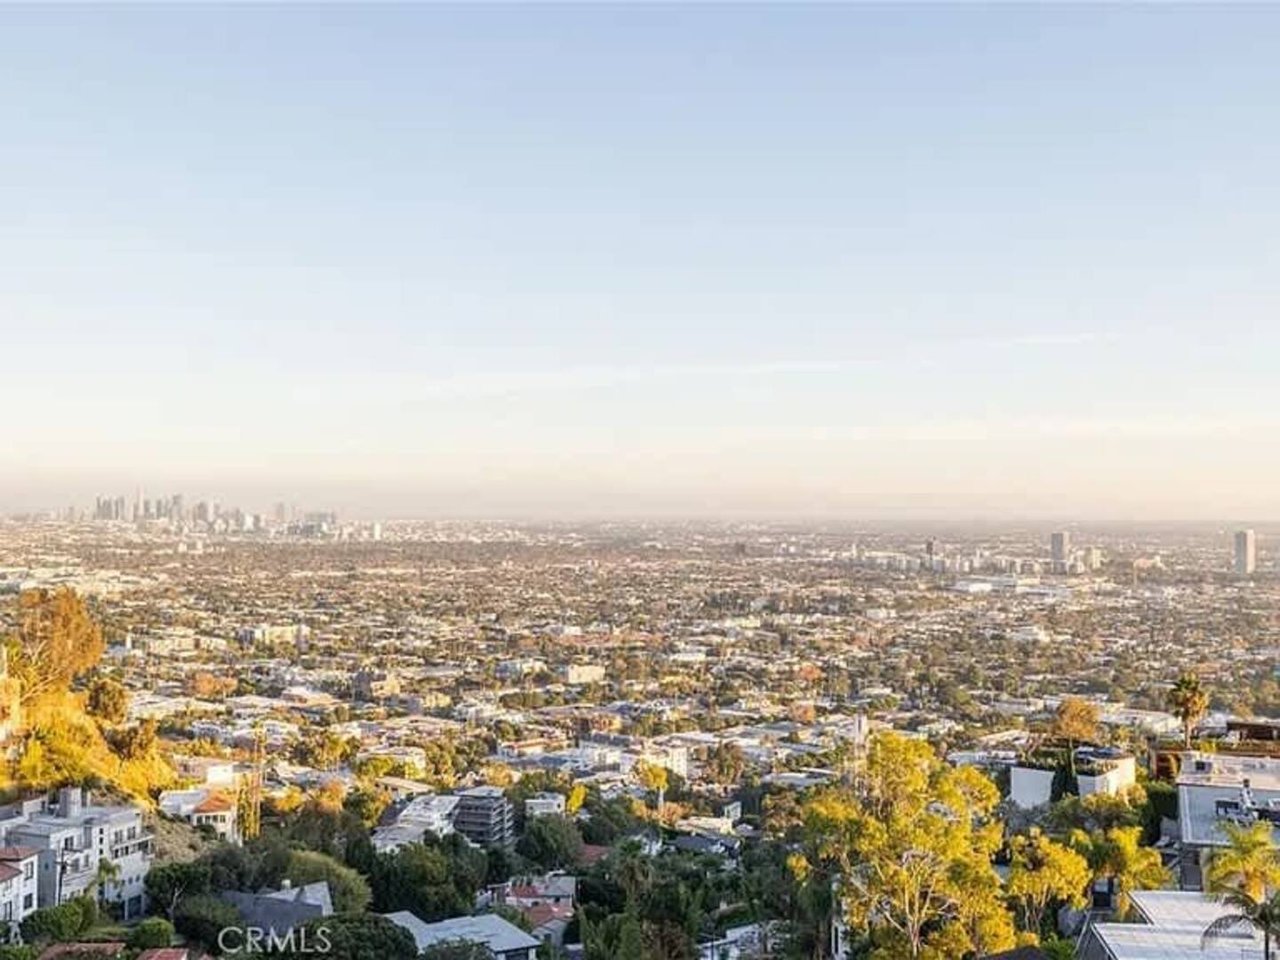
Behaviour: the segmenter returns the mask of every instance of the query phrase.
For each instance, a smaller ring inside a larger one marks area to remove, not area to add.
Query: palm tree
[[[1115,910],[1117,917],[1123,920],[1127,917],[1132,904],[1131,895],[1134,891],[1157,889],[1166,885],[1170,880],[1170,871],[1163,865],[1159,851],[1141,845],[1141,827],[1128,827],[1107,830],[1105,843],[1106,851],[1104,859],[1106,872],[1115,893]]]
[[[1266,899],[1268,890],[1280,888],[1280,853],[1275,845],[1271,823],[1257,822],[1246,826],[1229,823],[1224,826],[1228,846],[1212,851],[1206,873],[1206,887],[1210,893],[1238,892],[1259,903]]]
[[[1189,671],[1181,675],[1168,694],[1167,699],[1170,709],[1182,722],[1184,734],[1184,747],[1190,750],[1193,730],[1207,712],[1209,701],[1208,694],[1203,688],[1198,677],[1194,672]]]
[[[121,875],[121,868],[118,864],[106,858],[102,858],[98,862],[94,883],[96,889],[97,899],[101,900],[105,899],[106,889],[109,884],[118,880]]]
[[[1261,933],[1263,940],[1263,960],[1272,960],[1271,941],[1280,936],[1280,893],[1258,901],[1242,892],[1237,890],[1222,894],[1219,901],[1232,910],[1217,919],[1203,931],[1201,945],[1203,950],[1219,938],[1240,930],[1248,930]]]
[[[1086,858],[1095,879],[1107,879],[1116,919],[1125,920],[1132,906],[1132,893],[1141,890],[1158,889],[1166,885],[1171,878],[1169,870],[1163,866],[1159,852],[1153,848],[1141,846],[1141,827],[1115,827],[1104,831],[1096,831],[1090,834],[1080,830],[1073,831],[1068,845]]]

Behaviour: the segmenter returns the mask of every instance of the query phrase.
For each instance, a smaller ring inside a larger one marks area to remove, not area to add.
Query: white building
[[[572,685],[580,685],[603,682],[605,678],[605,667],[597,664],[566,664],[560,670],[565,683]]]
[[[1210,943],[1201,943],[1204,930],[1230,908],[1197,892],[1161,891],[1137,891],[1131,894],[1136,922],[1092,924],[1082,937],[1078,951],[1079,960],[1262,960],[1262,941],[1245,928]]]
[[[1201,861],[1208,851],[1227,842],[1223,827],[1228,823],[1271,822],[1276,839],[1280,841],[1276,828],[1280,823],[1280,759],[1267,757],[1238,756],[1190,751],[1183,754],[1177,782],[1180,838],[1182,850],[1180,869],[1182,887],[1197,890],[1201,885]]]
[[[232,794],[215,788],[202,787],[188,790],[173,790],[160,793],[159,802],[160,811],[173,818],[183,820],[196,828],[208,827],[221,839],[233,843],[239,843],[240,838],[236,797]]]
[[[13,942],[13,933],[22,920],[38,908],[38,886],[39,850],[33,847],[2,847],[0,851],[0,919],[3,923],[0,932],[7,928],[9,942]]]
[[[564,795],[556,792],[543,792],[526,799],[524,809],[526,819],[533,819],[540,816],[555,815],[564,815],[566,811],[566,799]]]
[[[423,794],[410,800],[392,823],[376,828],[371,835],[371,840],[377,852],[389,852],[411,843],[421,842],[426,832],[442,838],[455,831],[454,823],[461,798],[454,795]]]
[[[89,892],[99,884],[99,864],[108,863],[115,876],[102,882],[98,892],[100,901],[119,903],[124,920],[141,916],[146,907],[144,881],[152,862],[152,836],[144,827],[141,810],[131,806],[99,806],[91,804],[81,788],[62,788],[55,804],[42,797],[5,808],[0,814],[0,833],[6,846],[34,848],[38,851],[37,900],[39,907],[56,905]]]

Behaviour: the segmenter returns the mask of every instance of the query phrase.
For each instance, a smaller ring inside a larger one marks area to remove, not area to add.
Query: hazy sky
[[[0,510],[53,505],[137,487],[266,502],[283,497],[374,513],[982,515],[1277,518],[1280,502],[1280,6],[730,6],[0,7]]]

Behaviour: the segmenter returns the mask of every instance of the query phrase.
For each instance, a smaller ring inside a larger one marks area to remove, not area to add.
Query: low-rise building
[[[496,914],[457,917],[428,924],[407,910],[383,915],[413,935],[419,953],[437,944],[459,941],[483,944],[497,960],[535,960],[540,941]]]
[[[455,795],[422,794],[413,798],[388,822],[376,828],[371,835],[371,840],[377,852],[390,852],[408,844],[422,842],[424,834],[430,833],[438,837],[443,837],[453,833],[462,798]]]
[[[545,792],[536,794],[526,799],[524,806],[524,812],[526,819],[533,819],[540,816],[553,815],[564,815],[566,811],[566,799],[564,795],[556,792]]]
[[[211,830],[222,840],[233,843],[239,843],[240,839],[237,804],[235,795],[220,789],[202,787],[188,790],[173,790],[163,792],[159,798],[159,806],[162,812],[171,817],[183,820],[197,828],[205,827]]]
[[[1272,823],[1273,835],[1280,839],[1280,759],[1262,756],[1233,755],[1190,751],[1183,754],[1177,782],[1181,855],[1179,864],[1180,882],[1183,889],[1196,890],[1202,886],[1203,861],[1213,848],[1225,845],[1227,839],[1223,827],[1229,823],[1249,823],[1263,821]]]

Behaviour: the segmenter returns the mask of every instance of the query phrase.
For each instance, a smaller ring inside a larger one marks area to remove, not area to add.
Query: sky
[[[83,503],[97,493],[182,492],[262,506],[281,498],[367,516],[1041,517],[1091,519],[1280,519],[1280,5],[734,5],[0,5],[0,512]]]

